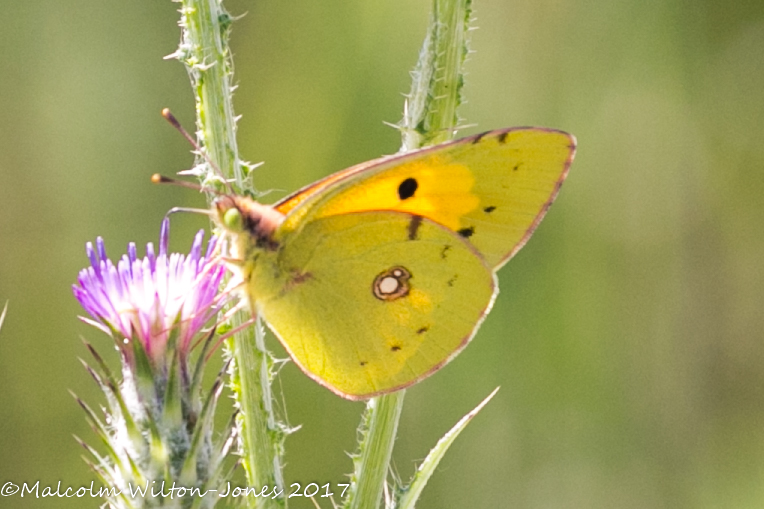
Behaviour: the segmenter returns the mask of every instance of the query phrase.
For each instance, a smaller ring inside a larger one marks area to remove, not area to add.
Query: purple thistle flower
[[[224,266],[209,258],[214,251],[217,239],[213,236],[209,241],[206,253],[202,256],[203,230],[197,233],[189,254],[167,253],[169,238],[169,220],[162,221],[158,256],[151,242],[147,244],[145,258],[138,258],[134,242],[128,245],[128,251],[115,266],[107,256],[103,240],[99,236],[95,247],[88,241],[86,249],[91,266],[80,271],[77,284],[73,285],[74,295],[95,321],[85,320],[114,336],[122,351],[129,354],[130,347],[125,347],[129,340],[139,340],[149,357],[155,361],[162,359],[171,334],[176,334],[178,350],[182,358],[186,358],[193,344],[193,339],[202,328],[219,310],[226,299],[217,295],[225,270]]]

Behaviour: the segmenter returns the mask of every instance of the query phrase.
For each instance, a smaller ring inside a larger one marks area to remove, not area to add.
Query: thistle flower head
[[[99,354],[90,346],[97,368],[86,367],[106,395],[108,405],[105,424],[85,402],[79,401],[93,427],[107,446],[108,458],[92,452],[97,461],[93,466],[104,482],[126,492],[126,488],[144,483],[157,483],[172,479],[186,486],[202,488],[208,485],[219,485],[221,468],[231,441],[216,445],[213,440],[213,418],[222,385],[222,370],[208,392],[203,387],[205,354],[198,355],[194,367],[189,358],[191,349],[201,336],[202,329],[225,303],[226,295],[218,292],[226,268],[214,256],[217,240],[210,238],[206,252],[202,253],[203,231],[196,234],[189,254],[168,253],[169,224],[166,219],[162,224],[158,252],[148,243],[145,257],[139,258],[134,244],[129,244],[127,251],[115,264],[107,256],[103,240],[99,237],[94,245],[86,244],[90,265],[81,271],[73,288],[74,295],[93,319],[83,319],[112,335],[122,354],[122,378],[118,383]],[[196,502],[186,495],[182,502],[168,504],[165,496],[145,500],[116,496],[109,497],[108,504],[111,508],[190,507]],[[204,502],[198,507],[212,507],[213,502]],[[230,424],[223,433],[228,437],[231,429]]]
[[[85,249],[92,265],[80,271],[77,284],[73,285],[74,295],[96,322],[90,322],[112,335],[126,356],[130,357],[129,341],[139,341],[147,355],[154,362],[162,361],[170,338],[177,342],[177,349],[181,358],[186,358],[194,342],[195,337],[220,308],[223,298],[217,295],[225,270],[223,265],[211,259],[216,243],[215,236],[210,239],[206,253],[202,255],[203,230],[197,233],[189,254],[168,253],[169,221],[164,219],[161,229],[158,256],[151,242],[147,244],[145,257],[138,258],[134,242],[128,245],[128,251],[115,265],[107,256],[103,240],[99,236],[94,247],[90,242]]]

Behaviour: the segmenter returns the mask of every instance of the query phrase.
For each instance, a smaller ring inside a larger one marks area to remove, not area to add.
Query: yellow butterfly
[[[232,255],[254,313],[261,314],[299,367],[313,379],[344,398],[359,400],[405,388],[437,371],[467,345],[488,312],[498,291],[495,272],[524,245],[554,200],[573,160],[576,138],[562,131],[540,128],[515,128],[493,131],[413,152],[381,158],[346,169],[308,186],[270,207],[241,196],[223,196],[215,204],[218,221],[232,238]]]

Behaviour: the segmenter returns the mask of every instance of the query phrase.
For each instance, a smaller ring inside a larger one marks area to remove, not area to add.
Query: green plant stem
[[[469,28],[472,0],[433,0],[428,29],[416,66],[412,74],[412,87],[407,99],[403,119],[399,125],[402,133],[402,151],[414,150],[424,147],[452,140],[460,123],[457,110],[462,102],[462,90],[464,82],[464,64],[469,51]]]
[[[414,150],[453,139],[460,120],[456,111],[462,100],[461,94],[464,81],[463,65],[468,53],[468,36],[471,13],[471,0],[433,0],[428,29],[413,75],[412,87],[407,99],[403,118],[399,126],[402,136],[401,152]],[[355,460],[355,468],[350,495],[344,507],[354,509],[376,509],[379,505],[386,481],[387,472],[403,404],[405,390],[371,399],[368,403],[359,447],[360,453]]]
[[[350,492],[347,507],[351,509],[370,509],[379,507],[386,480],[388,467],[392,453],[398,425],[403,405],[405,389],[397,392],[373,398],[368,403],[365,417],[366,423],[366,438],[363,442],[360,455],[356,460],[356,481],[353,485]]]
[[[186,64],[195,94],[196,101],[198,138],[208,156],[218,167],[222,176],[210,167],[200,176],[204,184],[221,186],[220,177],[232,179],[235,191],[242,193],[244,184],[243,171],[236,144],[236,127],[231,88],[232,65],[228,39],[232,18],[223,8],[221,0],[181,0],[183,34],[180,46],[175,56]],[[231,366],[231,385],[239,411],[237,421],[244,466],[248,485],[260,489],[264,487],[283,489],[281,446],[283,435],[279,430],[272,410],[268,356],[264,346],[262,327],[249,327],[233,336],[227,344],[234,361]],[[285,497],[269,498],[262,497],[248,501],[264,508],[285,507]],[[249,320],[249,313],[239,312],[232,318],[232,325],[236,327]]]
[[[248,484],[261,490],[266,486],[283,490],[284,486],[281,463],[281,445],[282,439],[273,412],[268,361],[269,355],[265,349],[264,340],[265,333],[259,321],[256,326],[248,327],[229,340],[228,347],[234,359],[231,377],[231,384],[240,411],[237,417],[237,421],[241,435],[241,451]],[[285,506],[284,497],[278,497],[274,499],[264,498],[249,501],[263,508],[280,508]],[[241,324],[241,317],[238,313],[232,319],[232,323],[235,327]]]
[[[184,17],[184,34],[180,50],[185,60],[195,94],[197,117],[198,136],[210,159],[215,162],[226,177],[233,177],[238,187],[242,187],[242,171],[237,149],[235,116],[233,111],[231,81],[232,65],[228,41],[231,18],[222,5],[222,0],[182,0],[182,13]],[[211,169],[208,173],[214,175]]]

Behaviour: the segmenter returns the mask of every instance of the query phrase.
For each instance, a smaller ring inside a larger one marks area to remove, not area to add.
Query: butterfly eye
[[[412,277],[409,271],[404,267],[393,267],[377,275],[374,281],[372,288],[374,295],[379,299],[385,301],[391,301],[408,295],[410,289],[409,280]]]
[[[240,212],[237,208],[233,207],[225,211],[223,215],[223,226],[229,230],[237,232],[242,231],[243,227],[243,223],[242,216]]]

